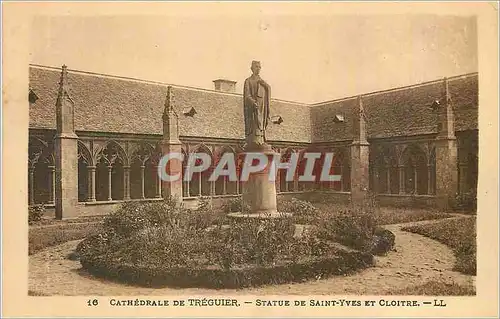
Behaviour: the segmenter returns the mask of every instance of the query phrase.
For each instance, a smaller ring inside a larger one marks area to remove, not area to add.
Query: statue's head
[[[251,68],[251,69],[253,73],[253,74],[258,75],[259,75],[261,68],[261,66],[260,61],[252,61]]]

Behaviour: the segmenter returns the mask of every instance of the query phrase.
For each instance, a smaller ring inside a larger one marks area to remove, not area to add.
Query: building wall
[[[283,123],[277,124],[271,123],[268,129],[268,139],[274,150],[286,157],[291,153],[301,154],[306,151],[333,152],[339,160],[333,166],[342,177],[341,183],[301,183],[297,181],[285,182],[279,173],[276,183],[279,196],[307,198],[307,190],[322,190],[334,202],[346,203],[351,199],[351,144],[359,133],[360,117],[364,118],[369,146],[369,190],[376,195],[380,205],[413,206],[436,206],[436,166],[435,143],[440,123],[435,106],[446,94],[452,100],[458,153],[457,162],[459,193],[475,192],[477,187],[478,143],[477,119],[478,107],[477,102],[478,90],[477,75],[466,75],[428,83],[312,105],[276,100],[271,101],[272,116],[281,116]],[[155,171],[161,154],[163,127],[162,115],[166,104],[167,86],[163,84],[70,71],[68,77],[71,98],[74,103],[74,118],[78,149],[78,214],[96,214],[113,210],[124,200],[160,200],[163,192]],[[240,153],[243,143],[243,120],[241,95],[200,89],[172,86],[169,99],[178,119],[179,136],[184,154],[205,151],[215,162],[224,152]],[[56,134],[56,105],[60,73],[54,68],[30,67],[30,118],[28,172],[29,204],[45,203],[50,207],[55,203],[55,165],[54,138]],[[206,176],[200,176],[197,181],[182,185],[185,202],[194,205],[197,195],[212,196],[218,204],[241,193],[240,186],[221,180],[209,183]],[[359,103],[364,104],[360,112]]]

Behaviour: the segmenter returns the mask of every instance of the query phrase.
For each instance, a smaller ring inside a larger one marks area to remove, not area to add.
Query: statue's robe
[[[265,142],[265,131],[267,127],[269,119],[269,90],[258,82],[262,79],[258,76],[253,75],[244,81],[244,108],[245,130],[245,136],[248,140],[249,135],[253,137],[250,139],[258,143]]]

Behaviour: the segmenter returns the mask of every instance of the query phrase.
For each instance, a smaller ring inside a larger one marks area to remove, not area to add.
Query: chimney
[[[235,87],[237,82],[235,81],[228,80],[224,79],[217,79],[212,82],[214,82],[215,90],[218,91],[223,92],[234,93],[235,91]]]

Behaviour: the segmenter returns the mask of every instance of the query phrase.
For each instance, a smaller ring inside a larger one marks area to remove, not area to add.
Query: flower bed
[[[110,262],[104,258],[90,261],[86,260],[82,261],[82,266],[94,275],[127,283],[150,287],[157,287],[168,286],[182,288],[189,287],[212,288],[218,289],[227,288],[231,289],[258,286],[268,284],[278,284],[304,281],[308,279],[317,279],[326,277],[330,275],[338,275],[347,274],[373,265],[373,255],[359,252],[350,252],[338,250],[328,257],[313,257],[297,262],[289,261],[279,264],[266,266],[255,264],[240,265],[231,269],[223,269],[214,265],[208,265],[204,267],[152,267],[148,265],[142,265],[122,264],[114,262]]]
[[[292,218],[284,218],[260,220],[251,219],[233,220],[229,224],[223,225],[226,220],[215,213],[206,205],[193,212],[187,210],[173,201],[168,201],[161,203],[128,203],[105,219],[103,229],[98,235],[90,236],[79,244],[77,251],[82,266],[92,274],[125,282],[149,286],[159,286],[168,285],[182,287],[236,288],[299,281],[336,274],[343,274],[373,265],[373,256],[368,253],[338,249],[335,244],[318,238],[312,233],[298,237],[294,236],[295,227]]]

